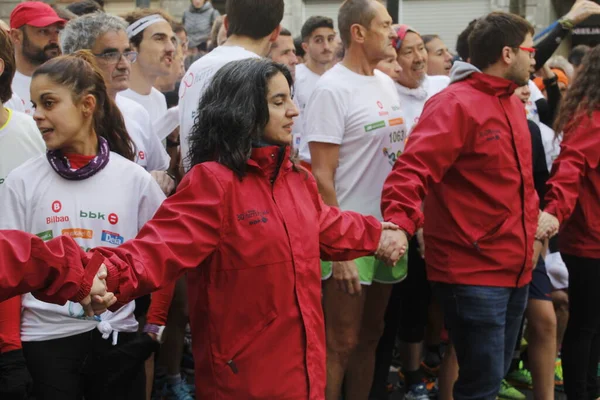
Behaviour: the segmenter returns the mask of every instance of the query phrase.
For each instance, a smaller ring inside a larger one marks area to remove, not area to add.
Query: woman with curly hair
[[[595,47],[584,59],[583,68],[563,100],[555,126],[556,135],[562,135],[561,151],[554,163],[546,197],[547,204],[541,215],[537,238],[557,232],[560,223],[559,248],[569,272],[569,309],[570,315],[563,343],[562,351],[565,391],[569,400],[581,400],[596,399],[599,395],[596,377],[598,362],[600,358],[600,289],[600,193],[600,47]]]

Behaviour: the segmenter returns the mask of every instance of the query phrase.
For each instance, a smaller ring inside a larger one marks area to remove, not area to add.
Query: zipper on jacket
[[[285,147],[281,146],[279,150],[277,164],[276,168],[271,178],[270,179],[270,183],[273,185],[278,175],[284,160],[285,152]]]
[[[238,374],[239,371],[238,370],[237,366],[233,360],[234,359],[227,361],[227,364],[231,369],[234,374]]]

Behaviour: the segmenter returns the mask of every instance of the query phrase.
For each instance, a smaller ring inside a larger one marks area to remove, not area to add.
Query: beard
[[[31,64],[36,65],[41,65],[47,61],[62,54],[60,48],[57,44],[49,44],[42,48],[35,46],[29,39],[26,33],[23,31],[23,55]]]
[[[514,68],[509,70],[505,78],[513,82],[519,86],[519,87],[527,85],[529,83],[530,75],[528,71],[522,71],[518,68]]]

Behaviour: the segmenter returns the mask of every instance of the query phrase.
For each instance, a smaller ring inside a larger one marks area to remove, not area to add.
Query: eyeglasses
[[[535,58],[536,53],[536,49],[535,48],[525,47],[519,47],[519,49],[525,51],[529,53],[530,57],[531,58]]]
[[[123,57],[132,64],[136,61],[138,54],[136,51],[127,51],[122,53],[117,51],[110,52],[101,54],[93,54],[107,63],[114,64],[118,63],[121,59]]]

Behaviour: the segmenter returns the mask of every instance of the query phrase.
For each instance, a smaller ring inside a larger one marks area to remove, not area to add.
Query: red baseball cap
[[[57,23],[66,23],[66,21],[58,16],[54,9],[47,4],[40,1],[27,1],[17,5],[13,10],[10,16],[10,28],[13,29],[19,28],[24,25],[30,25],[36,27],[45,27]]]

